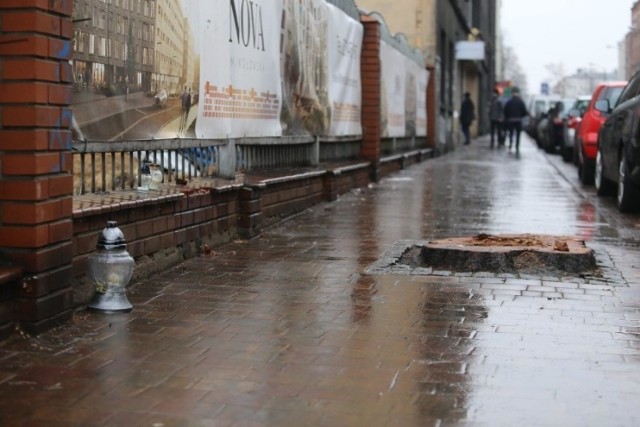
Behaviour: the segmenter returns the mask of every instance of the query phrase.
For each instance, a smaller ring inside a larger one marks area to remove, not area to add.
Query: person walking
[[[503,122],[504,118],[503,105],[500,97],[500,93],[498,89],[494,89],[493,95],[491,100],[489,113],[490,117],[490,144],[491,148],[494,148],[496,138],[499,145],[504,145]]]
[[[520,136],[522,125],[522,120],[529,114],[525,105],[520,96],[520,92],[518,88],[514,88],[512,92],[512,96],[507,102],[504,107],[504,119],[508,128],[509,142],[509,149],[511,149],[515,138],[515,146],[516,152],[519,152]]]
[[[470,97],[470,92],[465,92],[463,101],[461,105],[459,121],[460,121],[462,131],[464,135],[465,139],[464,145],[470,145],[470,127],[472,123],[475,119],[475,107],[473,102]]]
[[[188,120],[188,116],[191,105],[191,99],[190,88],[189,91],[185,85],[183,93],[181,97],[181,101],[182,113],[179,127],[181,131],[185,130]]]

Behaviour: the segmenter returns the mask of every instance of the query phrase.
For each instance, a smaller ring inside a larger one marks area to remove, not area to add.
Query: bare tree
[[[551,77],[551,85],[553,88],[553,92],[564,96],[566,88],[565,85],[565,79],[566,75],[563,63],[550,63],[545,65],[545,67],[549,73]]]
[[[501,43],[501,51],[502,55],[501,72],[502,78],[505,80],[511,81],[513,85],[519,87],[523,92],[527,92],[527,78],[519,62],[518,56],[514,49]]]

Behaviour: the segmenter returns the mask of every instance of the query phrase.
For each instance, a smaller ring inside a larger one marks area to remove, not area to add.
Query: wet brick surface
[[[503,150],[489,150],[486,140],[410,168],[370,188],[354,192],[333,203],[320,205],[271,229],[253,241],[237,241],[155,277],[133,284],[128,295],[135,309],[129,314],[107,315],[80,311],[71,323],[34,339],[18,335],[0,344],[0,424],[38,426],[297,426],[308,425],[331,426],[534,426],[639,425],[640,419],[640,286],[637,216],[617,214],[610,200],[598,200],[587,191],[577,191],[564,165],[556,165],[525,139],[519,159]],[[484,272],[460,273],[411,269],[389,262],[407,241],[471,235],[479,233],[540,233],[578,236],[594,249],[603,277],[539,276]]]

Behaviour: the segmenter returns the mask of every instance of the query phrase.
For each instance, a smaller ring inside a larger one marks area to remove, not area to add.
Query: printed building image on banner
[[[380,48],[381,72],[381,128],[383,137],[403,137],[406,135],[405,116],[405,110],[406,106],[405,102],[406,92],[405,88],[406,68],[407,61],[405,56],[381,39]]]
[[[73,75],[72,103],[76,127],[75,138],[94,140],[136,140],[167,136],[174,137],[179,135],[183,110],[181,95],[186,87],[191,91],[191,103],[198,103],[199,59],[195,44],[192,23],[185,15],[181,0],[159,0],[155,2],[140,2],[136,4],[124,2],[98,2],[91,0],[74,0],[74,52],[71,64]],[[184,109],[189,109],[189,118],[195,118],[195,109],[185,105]],[[161,13],[170,9],[172,13]]]
[[[79,20],[74,26],[74,54],[71,64],[73,72],[73,109],[76,126],[76,139],[101,140],[146,140],[182,137],[216,138],[246,136],[277,136],[281,134],[280,119],[281,94],[279,48],[282,5],[279,0],[158,0],[154,2],[97,2],[93,0],[75,0],[74,15]]]
[[[327,3],[328,13],[328,60],[330,73],[329,92],[330,111],[331,111],[329,135],[334,136],[362,136],[361,117],[361,82],[360,63],[363,35],[363,25],[353,19],[338,8]]]

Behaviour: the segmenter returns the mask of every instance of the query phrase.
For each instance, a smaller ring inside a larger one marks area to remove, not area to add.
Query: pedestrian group
[[[523,119],[530,115],[522,98],[521,99],[519,88],[513,88],[511,92],[511,96],[506,100],[502,97],[498,89],[494,89],[489,109],[490,127],[490,142],[491,148],[495,147],[497,142],[498,146],[503,146],[508,136],[509,150],[515,145],[515,151],[519,154],[520,137]],[[461,106],[459,119],[462,132],[464,136],[464,144],[469,145],[471,141],[470,138],[470,127],[475,118],[475,107],[469,93],[465,92]]]

